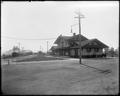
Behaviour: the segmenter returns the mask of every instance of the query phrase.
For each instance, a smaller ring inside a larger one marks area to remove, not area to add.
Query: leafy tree
[[[115,56],[119,56],[119,49],[115,49]]]
[[[110,56],[114,57],[114,48],[112,46],[109,51],[110,55]]]
[[[107,55],[112,57],[119,56],[119,49],[115,49],[112,47],[110,48],[106,51]]]

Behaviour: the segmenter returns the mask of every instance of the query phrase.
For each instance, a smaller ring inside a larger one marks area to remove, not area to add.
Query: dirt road
[[[103,69],[107,69],[111,70],[111,73],[107,74],[103,74],[98,71],[84,66],[79,64],[77,59],[73,60],[62,60],[47,62],[40,62],[15,64],[7,65],[2,65],[2,92],[5,94],[20,94],[24,95],[29,94],[35,95],[42,94],[117,94],[118,92],[118,72],[119,69],[118,64],[118,59],[114,58],[115,59],[104,59],[98,60],[86,59],[82,59],[82,61],[84,64],[88,64],[88,65]]]

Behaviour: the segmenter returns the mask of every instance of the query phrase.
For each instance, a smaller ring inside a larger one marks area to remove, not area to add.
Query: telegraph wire
[[[38,39],[31,39],[19,38],[11,37],[5,36],[1,36],[4,38],[17,40],[52,40],[57,38],[50,38]]]

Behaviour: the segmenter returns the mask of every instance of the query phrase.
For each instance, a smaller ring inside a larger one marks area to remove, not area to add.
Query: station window
[[[100,50],[97,48],[94,49],[96,53],[97,52]]]
[[[91,48],[87,48],[87,52],[91,52]]]

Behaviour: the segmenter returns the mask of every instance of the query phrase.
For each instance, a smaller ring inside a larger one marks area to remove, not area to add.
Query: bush
[[[3,55],[2,58],[5,59],[12,58],[12,56],[10,55]]]

